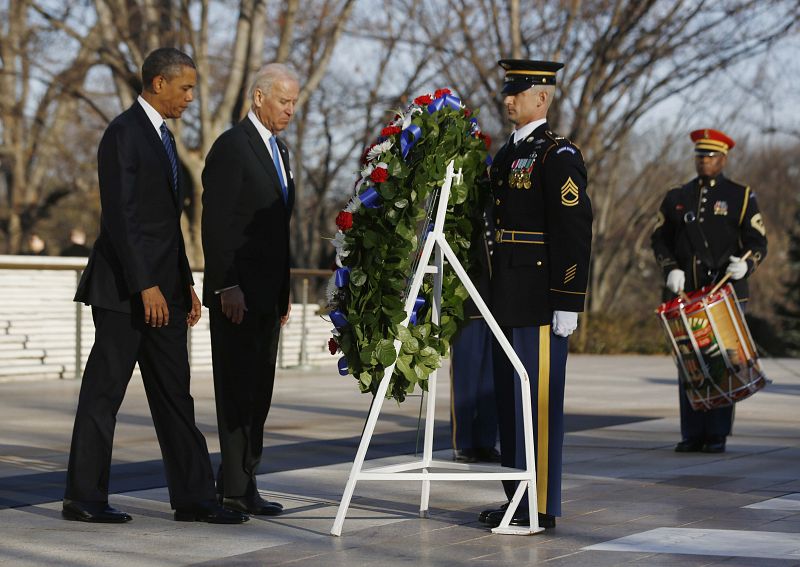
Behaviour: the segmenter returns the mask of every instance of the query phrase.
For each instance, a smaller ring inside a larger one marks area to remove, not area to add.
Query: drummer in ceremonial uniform
[[[743,308],[749,296],[747,279],[767,255],[767,242],[765,226],[753,191],[748,187],[728,179],[722,173],[727,161],[727,153],[736,145],[732,139],[718,130],[702,129],[691,132],[690,136],[695,145],[695,165],[698,176],[684,185],[669,190],[661,204],[651,241],[653,250],[664,275],[668,292],[665,299],[684,291],[691,291],[719,281],[726,273],[730,273],[737,296]],[[692,410],[679,379],[679,391],[682,440],[675,447],[675,452],[697,452],[720,453],[725,451],[726,436],[730,434],[733,420],[733,406],[703,411]],[[746,261],[741,258],[749,250],[751,255]]]
[[[525,366],[530,379],[536,457],[538,516],[539,526],[547,528],[555,527],[555,517],[561,514],[562,449],[564,432],[563,407],[568,337],[577,327],[579,312],[583,311],[588,279],[592,231],[592,208],[587,192],[587,173],[579,147],[550,130],[545,117],[555,94],[556,72],[564,66],[557,62],[522,60],[500,60],[505,73],[502,91],[508,117],[516,125],[512,136],[496,155],[489,172],[494,201],[495,243],[492,259],[491,306],[493,314]],[[519,381],[507,356],[495,341],[493,355],[502,465],[525,469],[524,431]],[[501,522],[504,507],[499,510],[485,510],[479,519],[493,527]],[[529,525],[527,499],[517,509],[511,525]],[[518,481],[504,481],[506,496],[511,499]]]

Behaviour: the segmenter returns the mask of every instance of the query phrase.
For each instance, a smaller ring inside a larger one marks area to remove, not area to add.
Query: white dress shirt
[[[161,126],[165,121],[161,114],[156,110],[140,95],[138,95],[137,100],[144,110],[160,138],[161,138]]]
[[[256,129],[274,161],[274,156],[272,156],[272,152],[269,141],[273,135],[269,129],[265,127],[252,110],[250,110],[247,115],[256,128]],[[278,160],[280,164],[283,177],[288,187],[289,177],[287,174],[284,163],[280,154],[279,152]]]

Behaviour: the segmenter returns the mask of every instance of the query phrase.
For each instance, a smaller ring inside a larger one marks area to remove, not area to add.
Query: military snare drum
[[[759,364],[756,348],[732,285],[727,284],[717,290],[709,286],[662,304],[657,311],[670,344],[688,400],[694,410],[706,411],[715,408],[729,406],[750,396],[765,386],[767,379]]]

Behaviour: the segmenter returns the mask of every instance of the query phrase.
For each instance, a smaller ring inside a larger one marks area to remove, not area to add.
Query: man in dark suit
[[[511,138],[497,153],[490,169],[490,178],[494,199],[495,244],[492,259],[491,304],[494,316],[525,367],[530,379],[539,527],[554,528],[561,511],[561,478],[564,419],[563,408],[569,335],[577,328],[578,312],[583,311],[588,279],[592,231],[592,208],[587,192],[587,173],[580,150],[568,140],[553,133],[547,125],[547,113],[555,92],[556,72],[564,65],[556,62],[523,60],[502,60],[498,63],[506,70],[502,92],[508,116],[516,127]],[[503,466],[525,469],[524,430],[519,383],[509,359],[496,342],[493,357]],[[529,526],[528,505],[525,499],[518,507],[511,525]],[[492,526],[500,524],[505,508],[496,511],[487,510],[478,518]],[[506,495],[510,500],[517,485],[517,481],[504,481]]]
[[[736,143],[720,130],[701,129],[691,132],[690,137],[695,145],[695,166],[698,176],[684,185],[670,189],[661,203],[651,241],[652,249],[664,274],[667,300],[685,290],[694,291],[720,280],[726,273],[730,273],[740,305],[744,308],[749,296],[748,279],[767,255],[767,240],[765,227],[754,192],[748,186],[737,183],[723,175],[728,153]],[[721,453],[725,451],[727,437],[732,429],[734,410],[732,405],[703,411],[693,410],[687,397],[683,381],[679,376],[679,401],[682,440],[675,447],[676,452],[692,452]],[[753,254],[746,260],[741,260],[746,250]]]
[[[98,171],[102,210],[100,232],[74,298],[91,306],[96,330],[95,342],[85,368],[75,420],[62,514],[65,519],[93,522],[118,523],[130,521],[132,516],[108,506],[108,492],[113,436],[117,414],[136,363],[138,362],[163,456],[170,497],[176,520],[218,523],[242,523],[248,516],[220,507],[214,499],[213,475],[205,440],[195,424],[187,346],[187,328],[199,321],[201,305],[192,287],[193,282],[180,227],[182,190],[174,138],[166,127],[165,118],[179,118],[192,99],[197,76],[192,58],[174,48],[161,48],[148,55],[142,66],[143,92],[132,106],[112,121],[105,132],[98,149]]]
[[[281,64],[269,64],[258,72],[249,91],[251,107],[245,118],[218,138],[208,154],[203,175],[203,203],[202,236],[205,259],[203,302],[209,309],[215,392],[222,461],[217,479],[217,492],[226,507],[252,514],[277,515],[283,510],[279,503],[266,501],[259,494],[255,480],[263,449],[263,429],[272,398],[279,333],[289,314],[289,225],[294,198],[294,185],[287,147],[275,136],[288,126],[293,114],[299,91],[299,80],[291,69]]]

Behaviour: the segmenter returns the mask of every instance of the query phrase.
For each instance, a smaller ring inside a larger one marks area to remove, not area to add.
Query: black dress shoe
[[[87,504],[64,500],[62,511],[62,517],[67,520],[80,521],[94,523],[125,523],[131,521],[132,517],[126,513],[111,507],[106,503],[95,503]]]
[[[493,447],[483,447],[481,448],[476,448],[474,451],[476,459],[480,462],[501,463],[501,454]]]
[[[190,522],[195,521],[216,524],[238,524],[243,523],[249,520],[248,516],[238,511],[226,509],[215,502],[204,502],[188,508],[179,508],[175,510],[174,517],[176,521]]]
[[[499,512],[505,512],[509,505],[508,501],[507,503],[503,504],[500,508],[483,510],[479,515],[479,521],[482,523],[487,523],[489,516],[494,513]]]
[[[453,459],[455,462],[468,463],[474,463],[478,461],[478,459],[475,453],[475,450],[470,448],[466,449],[454,449],[453,454]]]
[[[223,498],[222,505],[226,508],[247,514],[273,516],[281,514],[283,510],[282,505],[276,502],[269,502],[258,496],[253,497]]]
[[[703,448],[703,443],[700,439],[690,438],[689,439],[685,439],[678,443],[675,447],[675,452],[683,453],[690,452],[698,452]]]
[[[530,519],[528,513],[521,513],[517,512],[512,518],[509,523],[510,526],[517,526],[530,527]],[[547,529],[555,528],[556,524],[555,517],[548,514],[538,513],[538,521],[539,527]],[[490,513],[487,519],[486,524],[491,528],[499,526],[505,513],[504,510]]]
[[[720,436],[718,437],[712,437],[706,440],[706,441],[702,446],[701,451],[705,453],[721,453],[725,452],[725,448],[726,442],[725,437]]]

